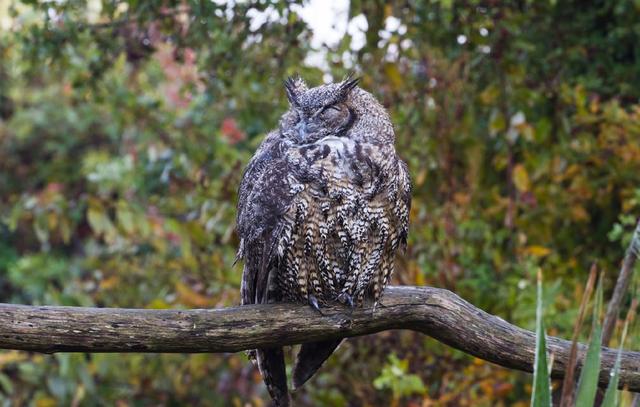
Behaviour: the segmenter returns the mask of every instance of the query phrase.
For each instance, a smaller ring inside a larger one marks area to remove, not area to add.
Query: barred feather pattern
[[[324,144],[320,141],[316,147],[289,151],[289,160],[296,164],[292,166],[307,183],[292,185],[291,191],[296,191],[292,197],[292,201],[282,219],[282,232],[278,239],[276,248],[280,262],[278,277],[279,287],[285,299],[294,302],[305,302],[312,293],[322,305],[336,300],[343,293],[350,295],[360,306],[368,296],[374,303],[378,301],[393,272],[393,258],[402,240],[406,238],[408,218],[408,201],[402,199],[400,191],[405,194],[409,193],[405,168],[393,153],[390,164],[383,148],[372,145],[361,145],[358,150],[355,143],[349,143],[340,150],[330,149],[327,154],[317,154],[317,150],[322,150]],[[369,158],[365,168],[359,168],[360,173],[366,180],[360,183],[353,183],[353,172],[341,170],[341,166],[362,160],[364,155],[359,156],[359,150]],[[317,176],[311,179],[307,176],[310,172]],[[306,166],[300,166],[301,159],[307,162]]]
[[[396,252],[406,245],[411,199],[411,184],[406,165],[395,153],[393,127],[385,110],[369,93],[361,89],[351,80],[310,89],[299,79],[290,79],[285,85],[292,109],[283,115],[279,128],[269,133],[246,168],[240,185],[237,220],[240,245],[237,258],[244,260],[241,294],[242,304],[248,304],[284,301],[325,305],[348,297],[359,307],[368,302],[378,304],[393,273]],[[252,354],[257,361],[270,394],[277,405],[289,405],[282,349],[257,350]],[[321,353],[317,360],[308,360],[309,370],[299,370],[298,382],[303,383],[318,368],[339,342],[325,345],[316,343],[304,356],[310,358]]]

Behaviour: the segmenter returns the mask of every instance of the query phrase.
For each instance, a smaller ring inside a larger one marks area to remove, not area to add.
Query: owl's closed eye
[[[347,136],[349,129],[355,120],[355,112],[348,106],[348,98],[351,91],[355,88],[357,80],[349,80],[339,84],[329,85],[328,92],[320,88],[308,89],[304,83],[296,79],[290,79],[284,83],[291,107],[290,111],[294,120],[284,129],[294,143],[304,145],[313,143],[325,137],[340,137]]]
[[[348,111],[347,107],[343,104],[337,104],[335,105],[331,105],[321,108],[318,112],[317,117],[321,120],[325,122],[331,122],[338,121],[342,119],[347,115],[348,115]]]

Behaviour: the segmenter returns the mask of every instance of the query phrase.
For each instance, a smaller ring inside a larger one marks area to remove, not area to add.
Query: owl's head
[[[350,104],[348,100],[351,92],[357,87],[358,79],[350,77],[339,83],[328,84],[309,89],[303,80],[299,77],[286,79],[284,85],[290,105],[290,111],[285,115],[284,122],[286,129],[285,133],[295,144],[305,144],[312,143],[322,138],[330,136],[340,137],[345,136],[354,123],[357,117],[357,112]]]
[[[294,144],[301,145],[313,143],[325,137],[346,137],[354,141],[359,141],[373,144],[393,146],[395,136],[389,116],[383,106],[368,92],[358,87],[358,79],[349,76],[340,82],[322,85],[314,88],[308,88],[305,82],[299,77],[288,78],[285,82],[285,88],[290,105],[290,110],[283,115],[280,125],[280,134]]]

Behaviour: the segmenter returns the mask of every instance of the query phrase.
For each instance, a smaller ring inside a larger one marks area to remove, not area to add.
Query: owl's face
[[[330,84],[308,89],[302,80],[289,78],[285,83],[285,87],[291,108],[286,117],[286,128],[284,134],[293,142],[300,145],[312,143],[325,137],[344,137],[356,119],[356,113],[347,103],[348,94],[357,86],[357,79],[348,79],[338,84]]]

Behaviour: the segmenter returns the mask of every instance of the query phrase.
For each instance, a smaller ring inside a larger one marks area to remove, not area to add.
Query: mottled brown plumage
[[[376,307],[393,272],[395,252],[406,243],[411,194],[410,181],[405,164],[395,155],[393,127],[385,110],[371,94],[357,87],[357,81],[349,78],[341,82],[309,89],[299,77],[284,82],[291,109],[282,116],[279,128],[268,134],[245,170],[240,188],[237,219],[240,242],[238,257],[245,260],[241,290],[242,304],[286,301],[312,305],[317,308],[336,301],[360,307],[369,299]],[[281,349],[258,349],[254,355],[275,405],[289,405],[284,362]],[[334,350],[341,341],[328,341],[304,345],[298,355],[293,374],[294,388],[302,385]]]

